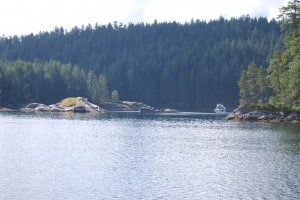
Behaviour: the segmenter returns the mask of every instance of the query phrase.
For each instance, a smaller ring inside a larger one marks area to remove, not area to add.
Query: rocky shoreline
[[[154,109],[153,107],[146,104],[140,102],[124,101],[119,101],[117,102],[104,102],[99,104],[100,107],[109,112],[124,111],[140,111],[140,109],[145,108],[150,109]]]
[[[90,103],[87,99],[80,97],[74,97],[76,98],[72,98],[72,102],[67,104],[63,100],[58,103],[55,104],[47,105],[40,103],[31,103],[25,106],[20,109],[21,112],[65,112],[84,113],[89,113],[94,112],[103,113],[106,111],[105,110],[94,104]]]
[[[148,105],[140,102],[124,101],[110,102],[112,101],[103,102],[98,105],[94,104],[90,102],[85,98],[81,97],[68,97],[55,104],[48,105],[41,103],[30,103],[16,110],[7,108],[0,108],[0,112],[18,111],[25,112],[63,112],[86,113],[94,113],[117,112],[131,112],[131,111],[143,113],[173,113],[178,111],[174,109],[154,109],[154,107]]]
[[[85,98],[81,97],[69,97],[55,104],[47,105],[40,103],[32,103],[28,104],[17,110],[6,108],[1,108],[0,111],[3,112],[17,111],[26,112],[62,112],[85,113],[95,113],[118,112],[126,112],[131,111],[143,113],[177,113],[178,111],[174,109],[154,109],[153,107],[143,103],[137,102],[126,101],[110,102],[104,102],[98,105],[94,104],[90,102]],[[260,110],[248,108],[242,108],[242,107],[234,110],[226,116],[226,120],[243,121],[275,122],[300,123],[300,111],[286,112],[275,111],[265,110]]]
[[[300,123],[300,111],[289,112],[271,111],[263,110],[259,110],[247,108],[237,108],[226,117],[227,120],[244,121],[251,121],[272,122],[279,122],[296,123]]]

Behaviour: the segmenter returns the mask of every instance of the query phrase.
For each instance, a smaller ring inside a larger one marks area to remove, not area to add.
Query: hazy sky
[[[287,0],[0,0],[0,35],[10,36],[13,35],[20,35],[32,33],[37,33],[44,31],[50,31],[57,27],[63,27],[69,30],[76,25],[78,26],[90,24],[94,25],[96,22],[102,26],[110,22],[117,21],[126,24],[130,22],[136,23],[141,22],[146,22],[151,23],[156,19],[160,22],[164,21],[190,22],[191,18],[203,20],[217,19],[221,16],[226,18],[237,17],[248,14],[252,17],[256,17],[261,16],[270,18],[276,18],[278,11],[281,6],[286,5]]]

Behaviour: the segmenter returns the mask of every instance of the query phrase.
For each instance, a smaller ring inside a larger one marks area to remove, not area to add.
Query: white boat
[[[214,108],[215,113],[226,113],[226,107],[225,106],[221,104],[217,104],[215,110]]]

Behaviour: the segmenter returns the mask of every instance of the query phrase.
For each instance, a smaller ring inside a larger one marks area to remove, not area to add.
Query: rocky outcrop
[[[47,105],[40,103],[31,103],[21,108],[20,111],[25,112],[65,112],[84,113],[97,112],[101,113],[105,112],[105,110],[94,104],[90,103],[87,99],[80,97],[73,97],[71,98],[67,98],[68,101],[65,99],[55,104]]]
[[[248,121],[256,121],[275,122],[285,122],[300,123],[300,111],[290,112],[285,112],[287,113],[275,111],[259,110],[252,109],[248,108],[237,108],[225,118],[228,120]]]
[[[140,108],[139,111],[141,113],[157,113],[158,111],[153,108],[149,108],[143,107],[144,108]]]
[[[116,102],[106,102],[100,103],[100,107],[106,110],[107,111],[113,112],[122,111],[136,111],[142,113],[175,113],[179,112],[177,110],[168,108],[164,109],[156,109],[153,107],[146,104],[140,102],[124,101],[120,101]]]
[[[66,112],[83,113],[98,112],[102,113],[106,111],[112,112],[121,111],[134,111],[142,113],[177,113],[178,111],[174,109],[155,109],[151,106],[140,102],[122,101],[114,102],[106,102],[100,103],[100,106],[90,103],[86,98],[78,97],[71,97],[64,99],[59,102],[55,104],[47,105],[40,103],[31,103],[19,109],[23,112]]]
[[[100,103],[100,107],[108,111],[138,111],[143,108],[151,109],[155,109],[154,108],[146,104],[139,102],[123,101],[119,101],[117,102],[106,102]]]
[[[20,109],[23,112],[34,112],[32,111],[46,112],[51,111],[49,106],[46,105],[41,103],[31,103],[25,106]]]
[[[175,109],[167,108],[163,109],[161,109],[160,112],[165,113],[178,113],[179,111]]]
[[[0,108],[0,112],[12,112],[16,110],[12,109],[4,107],[5,108]]]
[[[118,102],[102,102],[104,103],[100,103],[100,106],[106,110],[109,111],[130,111],[133,109],[128,106],[122,103]]]
[[[140,109],[139,112],[142,113],[178,113],[179,111],[174,109],[166,108],[167,109],[162,109],[146,108],[144,107]]]

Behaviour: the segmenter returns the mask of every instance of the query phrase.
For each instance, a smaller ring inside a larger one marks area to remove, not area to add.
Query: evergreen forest
[[[271,57],[267,67],[260,66],[255,63],[250,64],[247,69],[243,70],[238,84],[240,89],[240,107],[249,107],[261,109],[266,109],[286,111],[300,111],[300,0],[295,0],[288,2],[288,4],[280,9],[281,29],[284,34],[283,42],[285,47],[282,50],[276,49]]]
[[[155,21],[151,24],[142,23],[134,24],[124,24],[116,22],[105,25],[98,24],[76,27],[68,31],[61,28],[56,28],[52,31],[20,36],[1,36],[0,41],[0,102],[1,106],[18,105],[31,102],[54,103],[68,96],[85,96],[95,103],[110,99],[110,94],[117,91],[120,99],[124,100],[139,101],[158,107],[171,107],[179,109],[189,109],[198,110],[213,109],[217,103],[222,103],[231,110],[238,106],[240,89],[237,83],[240,79],[241,71],[246,70],[249,63],[254,63],[258,66],[268,66],[275,50],[282,51],[284,47],[284,34],[281,30],[279,21],[273,20],[269,21],[265,18],[252,18],[248,16],[244,16],[237,18],[225,19],[221,17],[217,20],[206,21],[194,20],[183,24],[175,22],[159,23]]]

